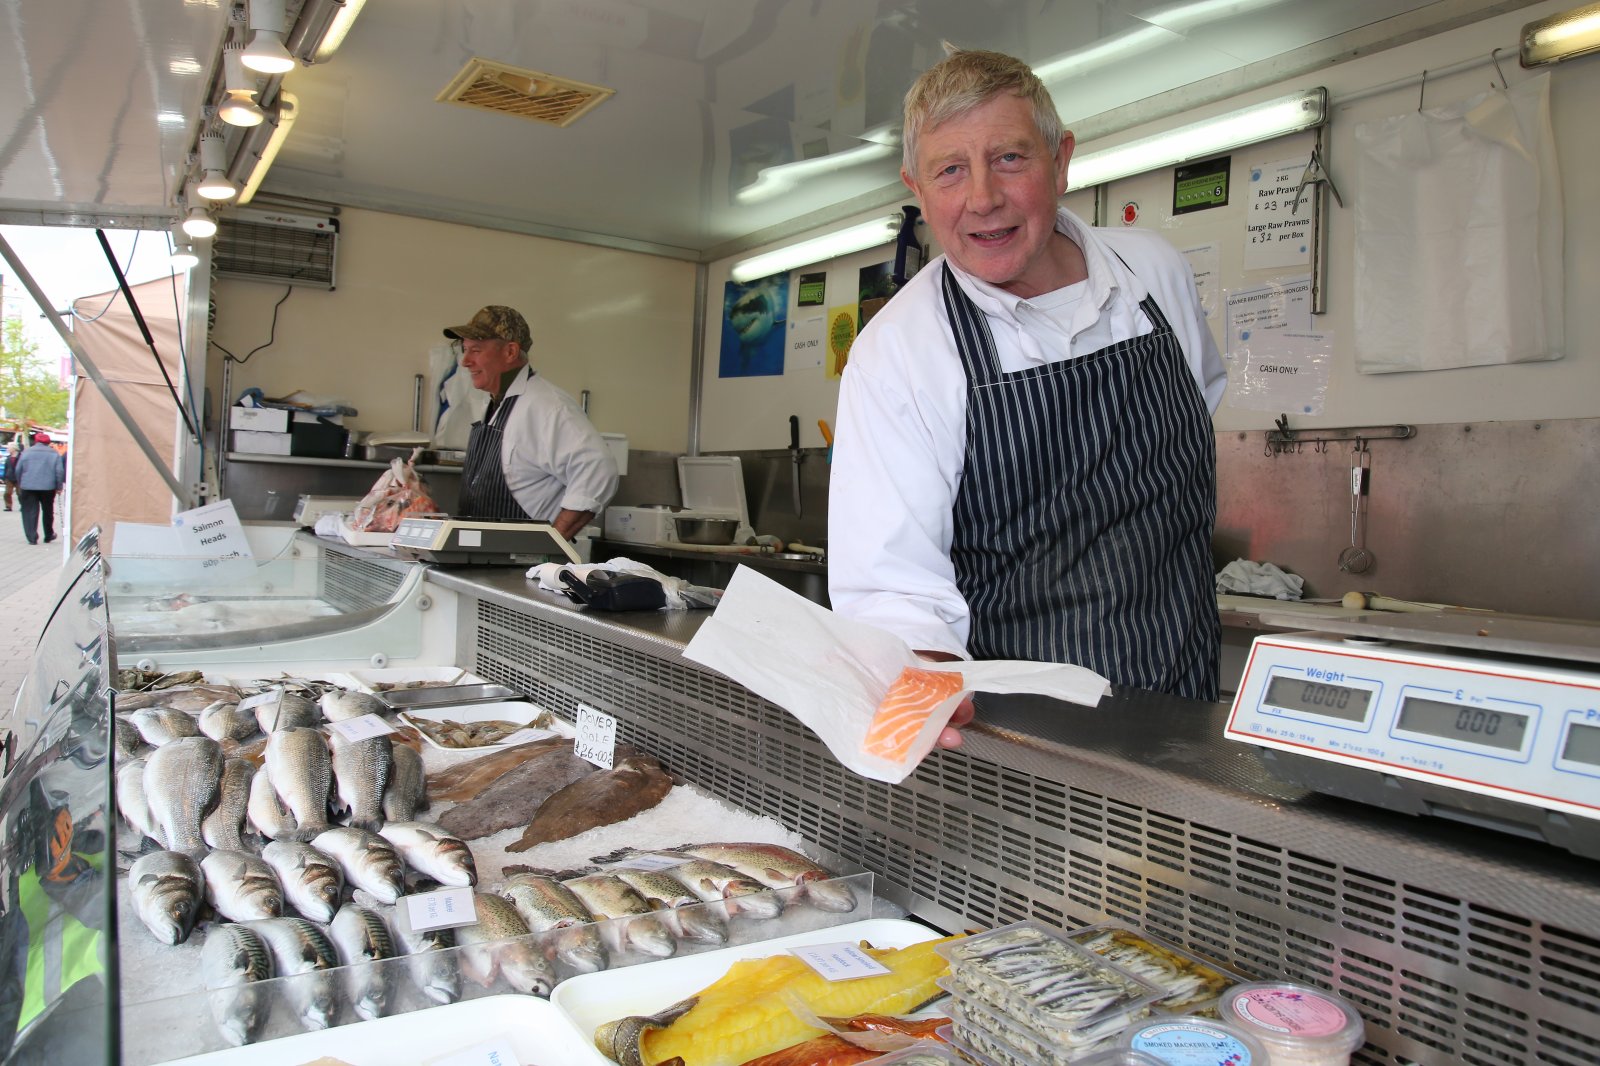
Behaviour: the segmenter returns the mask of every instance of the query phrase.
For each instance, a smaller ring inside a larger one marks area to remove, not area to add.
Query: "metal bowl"
[[[705,545],[731,545],[740,522],[734,518],[694,517],[675,517],[673,519],[679,541],[686,544]]]

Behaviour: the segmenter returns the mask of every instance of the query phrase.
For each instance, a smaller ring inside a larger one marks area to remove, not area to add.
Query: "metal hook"
[[[1278,456],[1278,450],[1273,441],[1269,438],[1264,441],[1264,456],[1270,459]]]
[[[1423,109],[1423,105],[1426,81],[1428,71],[1423,69],[1419,86],[1419,101],[1417,110],[1420,114]]]
[[[1327,442],[1325,438],[1317,438],[1314,445],[1314,449],[1317,454],[1324,454],[1327,450]]]
[[[1502,48],[1496,47],[1491,53],[1491,60],[1500,79],[1500,88],[1505,91],[1509,86],[1504,75],[1503,71],[1498,62],[1498,53]]]

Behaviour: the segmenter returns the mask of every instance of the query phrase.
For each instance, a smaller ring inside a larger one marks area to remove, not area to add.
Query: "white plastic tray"
[[[866,940],[875,947],[902,947],[939,938],[941,934],[916,922],[898,919],[871,919],[715,951],[574,977],[556,986],[549,1001],[585,1040],[603,1023],[627,1016],[652,1014],[717,981],[737,960],[762,958],[785,953],[792,945],[850,943]]]
[[[498,702],[409,709],[398,713],[398,717],[414,726],[418,720],[437,721],[474,722],[500,720],[512,721],[525,725],[535,720],[541,712],[537,705],[524,701]],[[535,738],[527,737],[522,729],[512,733],[499,743],[465,748],[445,746],[437,743],[424,730],[417,729],[429,745],[439,750],[455,753],[468,752],[485,752],[526,743]],[[557,735],[570,735],[560,720],[551,715],[549,725],[541,728]]]
[[[486,997],[375,1020],[291,1036],[178,1060],[179,1066],[292,1066],[329,1055],[353,1066],[392,1066],[396,1063],[421,1064],[502,1036],[509,1040],[523,1066],[563,1066],[567,1064],[604,1064],[608,1062],[549,1002],[533,997],[507,994]]]

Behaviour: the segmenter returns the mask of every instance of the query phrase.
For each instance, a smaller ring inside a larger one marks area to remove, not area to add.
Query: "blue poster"
[[[783,375],[789,278],[786,272],[746,283],[726,282],[719,368],[719,377],[774,376]]]

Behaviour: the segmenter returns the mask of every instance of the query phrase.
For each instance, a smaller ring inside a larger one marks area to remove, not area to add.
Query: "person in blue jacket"
[[[29,544],[37,544],[41,519],[45,544],[55,540],[55,497],[65,480],[65,461],[63,456],[51,447],[48,432],[36,431],[33,438],[33,444],[22,452],[15,461],[24,535]]]

